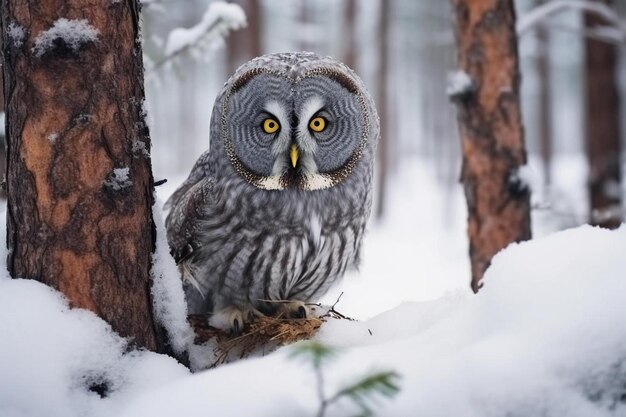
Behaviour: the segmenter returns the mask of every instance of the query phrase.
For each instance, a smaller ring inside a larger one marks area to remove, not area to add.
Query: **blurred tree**
[[[620,161],[621,151],[619,93],[617,82],[618,51],[616,45],[587,36],[585,42],[586,58],[585,62],[586,102],[586,146],[589,169],[588,187],[589,193],[590,223],[608,228],[617,228],[622,222],[621,205],[621,182]],[[585,13],[585,25],[590,31],[609,24],[597,13],[589,13]],[[611,0],[598,0],[607,5],[611,5]]]
[[[262,47],[261,28],[263,23],[262,17],[260,0],[235,0],[234,3],[239,4],[243,9],[247,18],[247,26],[241,30],[235,31],[227,38],[227,56],[228,74],[232,73],[242,64],[255,57],[262,55],[263,51]]]
[[[357,12],[356,5],[356,0],[345,0],[344,19],[343,27],[344,37],[343,41],[344,43],[344,55],[343,62],[351,68],[351,69],[356,70],[357,63],[356,26],[356,16]]]
[[[314,27],[314,13],[311,7],[312,5],[310,1],[306,0],[300,0],[299,11],[299,17],[301,28],[298,38],[299,43],[298,50],[313,52],[317,50],[315,41],[318,40],[310,34],[315,32],[311,29]]]
[[[378,173],[378,191],[376,208],[376,217],[380,219],[384,216],[387,199],[387,187],[389,167],[389,153],[391,137],[389,126],[389,96],[388,92],[389,64],[389,40],[391,4],[391,0],[381,0],[380,7],[380,18],[378,27],[379,33],[378,37],[379,41],[378,48],[379,66],[377,74],[377,98],[376,102],[380,120],[381,137],[378,146],[378,163],[377,167]]]
[[[110,2],[104,7],[98,2],[88,4],[79,0],[54,0],[38,3],[35,8],[30,1],[6,0],[1,7],[8,154],[7,213],[8,269],[13,277],[35,279],[60,290],[73,306],[91,310],[110,323],[120,335],[131,338],[137,345],[153,350],[157,349],[157,332],[152,316],[150,289],[150,267],[155,235],[152,217],[153,183],[149,150],[150,140],[142,106],[144,98],[142,54],[139,39],[139,4],[137,0]],[[59,19],[61,9],[65,18]]]
[[[538,112],[539,120],[539,147],[543,167],[544,181],[545,185],[549,187],[551,183],[551,176],[552,150],[553,146],[552,142],[551,123],[552,120],[550,66],[550,32],[545,22],[541,22],[537,27],[538,52],[537,59],[537,67],[539,83],[539,100],[538,104],[539,108]],[[544,4],[546,0],[538,0],[538,5]]]
[[[513,0],[452,0],[459,72],[454,75],[448,92],[457,105],[459,126],[463,152],[462,180],[467,200],[472,279],[471,286],[476,293],[481,286],[480,280],[495,254],[511,243],[529,239],[531,235],[530,224],[530,194],[518,171],[526,162],[526,157],[519,99],[520,76],[515,25],[516,21]]]

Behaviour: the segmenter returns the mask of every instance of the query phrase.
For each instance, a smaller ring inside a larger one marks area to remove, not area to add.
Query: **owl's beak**
[[[299,152],[297,146],[294,144],[292,144],[290,150],[290,158],[293,168],[295,168],[296,167],[299,156]]]

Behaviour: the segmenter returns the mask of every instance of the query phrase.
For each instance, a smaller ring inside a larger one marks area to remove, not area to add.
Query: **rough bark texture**
[[[526,158],[519,100],[519,76],[514,6],[512,0],[452,0],[459,69],[470,75],[474,86],[455,98],[458,106],[458,117],[463,154],[462,180],[466,195],[468,211],[468,229],[472,275],[472,289],[477,293],[484,272],[495,254],[512,242],[530,239],[529,190],[519,178],[517,169],[526,163]]]
[[[615,45],[586,37],[586,70],[585,74],[586,88],[586,146],[589,169],[588,187],[589,195],[590,223],[608,228],[617,228],[621,223],[621,185],[620,158],[621,152],[619,114],[619,94],[617,86],[618,49]],[[607,23],[596,15],[587,13],[585,17],[585,24],[590,28]],[[605,0],[606,5],[612,3]]]
[[[105,0],[52,0],[37,2],[18,0],[2,0],[2,16],[5,94],[8,140],[8,191],[7,241],[9,249],[8,266],[13,277],[36,279],[63,292],[73,306],[91,310],[106,320],[123,336],[131,337],[137,345],[154,350],[157,344],[151,309],[149,272],[155,235],[151,212],[153,184],[149,154],[149,137],[142,108],[144,98],[141,44],[138,40],[138,4],[136,0],[115,1]],[[60,18],[85,20],[99,31],[96,42],[68,42],[53,35],[46,51],[33,49],[36,39]],[[129,169],[128,181],[124,181],[123,171],[119,171],[116,182],[114,169]],[[16,35],[15,27],[24,28],[24,39]]]

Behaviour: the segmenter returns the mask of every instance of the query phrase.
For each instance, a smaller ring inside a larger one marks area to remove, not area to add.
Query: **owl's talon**
[[[218,311],[210,316],[208,323],[211,326],[229,333],[236,336],[242,333],[245,325],[244,316],[249,316],[244,311],[236,307],[229,307]]]
[[[294,301],[287,302],[281,305],[281,310],[283,311],[284,317],[295,319],[306,319],[309,315],[309,308],[304,302],[297,300],[292,300]]]
[[[239,322],[237,318],[236,317],[233,321],[231,329],[231,334],[234,336],[239,336],[240,334],[240,327]]]

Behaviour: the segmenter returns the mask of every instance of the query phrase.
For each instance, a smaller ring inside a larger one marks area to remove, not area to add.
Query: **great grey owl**
[[[168,242],[181,270],[190,314],[209,314],[209,325],[239,333],[253,314],[271,314],[282,308],[290,317],[305,317],[309,312],[305,304],[316,300],[350,268],[357,266],[364,231],[371,209],[374,154],[379,134],[379,121],[373,101],[359,78],[345,65],[328,57],[322,58],[310,53],[290,53],[260,56],[241,66],[225,84],[214,104],[210,129],[210,149],[200,156],[187,179],[165,204],[170,210],[166,220]]]

